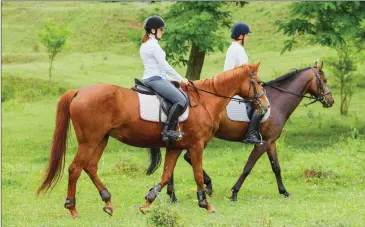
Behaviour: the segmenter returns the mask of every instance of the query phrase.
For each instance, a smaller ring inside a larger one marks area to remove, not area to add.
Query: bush
[[[61,84],[54,82],[46,81],[41,79],[31,78],[23,78],[12,76],[6,76],[2,78],[2,97],[1,102],[16,98],[22,101],[32,101],[40,99],[51,96],[59,96],[69,89],[71,86],[65,84]]]
[[[160,226],[166,227],[170,227],[183,226],[182,222],[180,224],[181,218],[176,209],[172,209],[170,204],[166,203],[162,203],[157,206],[157,207],[153,208],[147,220],[148,220],[148,225],[151,226],[161,227]]]
[[[6,85],[3,81],[2,85],[1,94],[1,102],[7,101],[13,98],[14,98],[15,94],[14,89],[10,86],[7,84]]]

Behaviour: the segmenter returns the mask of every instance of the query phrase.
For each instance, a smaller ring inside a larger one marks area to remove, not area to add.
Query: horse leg
[[[164,169],[162,177],[160,183],[151,188],[149,192],[145,197],[146,201],[144,205],[140,208],[140,211],[145,214],[148,210],[148,209],[157,196],[157,195],[162,189],[169,181],[171,178],[177,160],[182,150],[170,150],[166,152],[164,165]]]
[[[212,186],[212,182],[210,177],[209,176],[204,170],[203,168],[203,173],[204,183],[206,186],[205,190],[208,195],[211,196],[213,192]],[[184,158],[191,166],[192,164],[191,159],[189,151],[187,151],[184,156]]]
[[[290,195],[286,189],[285,188],[282,181],[281,175],[281,171],[277,155],[276,148],[276,144],[277,143],[273,142],[270,147],[270,148],[267,153],[273,171],[275,175],[278,186],[279,193],[284,195],[285,197],[289,197]]]
[[[210,205],[209,205],[207,199],[206,201],[206,197],[204,187],[203,173],[202,162],[204,148],[202,147],[198,147],[190,150],[190,155],[193,169],[194,173],[194,177],[197,185],[197,195],[199,207],[204,208],[209,212],[207,213],[213,213],[215,212],[214,208]]]
[[[64,205],[65,208],[70,210],[71,214],[74,219],[79,217],[79,214],[76,209],[76,197],[75,199],[77,181],[85,164],[85,161],[87,161],[87,158],[90,153],[90,149],[87,144],[79,144],[78,150],[77,153],[69,167],[68,191],[66,201]]]
[[[232,188],[232,192],[231,201],[237,201],[237,194],[246,178],[249,174],[257,161],[262,155],[265,151],[266,149],[265,145],[261,145],[263,146],[255,146],[251,153],[247,162],[244,167],[243,171],[240,176],[236,183]]]
[[[174,180],[173,173],[172,171],[171,178],[168,183],[167,189],[167,193],[169,196],[171,200],[171,202],[175,203],[178,202],[178,201],[175,195],[174,190]]]
[[[113,212],[113,210],[111,200],[111,195],[110,193],[105,187],[99,178],[97,173],[98,167],[98,163],[108,142],[108,136],[106,136],[101,142],[95,152],[88,164],[84,169],[86,173],[87,173],[99,192],[100,195],[102,200],[106,203],[106,205],[103,209],[105,212],[112,216]]]

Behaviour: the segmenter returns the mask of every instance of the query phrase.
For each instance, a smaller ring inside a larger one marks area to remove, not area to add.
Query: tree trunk
[[[346,96],[344,92],[345,87],[344,76],[344,75],[341,71],[340,74],[341,72],[340,79],[340,100],[341,98],[340,111],[341,115],[344,115],[344,107]]]
[[[204,62],[205,55],[205,51],[201,51],[199,47],[199,46],[193,43],[190,54],[187,71],[186,74],[186,78],[190,80],[199,80],[202,69]]]
[[[49,81],[51,78],[52,74],[52,70],[53,62],[54,58],[52,57],[50,57],[49,62],[50,63],[49,68]]]

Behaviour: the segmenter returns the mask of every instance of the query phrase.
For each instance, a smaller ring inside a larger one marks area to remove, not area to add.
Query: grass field
[[[284,184],[292,196],[286,200],[278,193],[276,181],[266,156],[258,162],[239,193],[238,203],[229,202],[230,189],[237,179],[253,147],[242,144],[213,139],[204,153],[204,169],[212,176],[214,193],[208,200],[216,208],[217,214],[209,215],[197,206],[196,187],[191,168],[182,158],[178,161],[175,174],[176,194],[180,202],[176,204],[170,204],[164,190],[155,201],[149,214],[143,216],[138,209],[150,187],[160,181],[161,168],[152,176],[145,176],[148,160],[147,152],[143,149],[128,146],[111,139],[99,164],[99,176],[113,196],[114,216],[110,217],[101,210],[104,205],[95,187],[84,172],[79,179],[77,190],[77,208],[81,215],[80,219],[72,220],[67,209],[63,208],[67,187],[67,168],[75,154],[77,143],[72,130],[67,153],[65,175],[50,195],[38,197],[34,196],[49,156],[49,147],[54,128],[55,111],[58,98],[65,90],[97,83],[111,83],[126,87],[132,86],[134,77],[141,77],[143,69],[137,48],[128,38],[128,29],[137,29],[141,15],[164,12],[170,3],[155,3],[43,2],[2,2],[2,97],[6,97],[2,105],[2,226],[162,226],[175,218],[180,226],[365,226],[365,150],[364,89],[358,88],[353,98],[348,116],[340,116],[339,111],[339,94],[338,87],[324,62],[324,68],[335,97],[335,105],[329,109],[322,108],[320,104],[298,108],[287,123],[277,145]],[[317,59],[324,59],[335,54],[332,50],[318,46],[310,46],[303,38],[292,52],[279,55],[285,37],[276,31],[275,20],[285,17],[289,3],[253,2],[242,8],[231,8],[235,20],[243,20],[250,24],[254,31],[246,48],[251,61],[261,61],[260,77],[266,81],[295,68],[312,65]],[[46,16],[69,22],[72,33],[72,37],[65,51],[56,57],[52,81],[48,81],[48,60],[44,48],[37,40],[37,31]],[[208,79],[223,69],[224,54],[218,51],[206,57],[202,77]],[[184,76],[185,67],[176,69]],[[365,69],[365,65],[361,65],[359,71]]]

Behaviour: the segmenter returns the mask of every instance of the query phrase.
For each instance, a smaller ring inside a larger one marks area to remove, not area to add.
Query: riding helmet
[[[246,34],[251,33],[251,32],[248,25],[244,23],[240,22],[237,23],[232,26],[231,33],[231,38],[234,39],[238,38],[241,34]]]
[[[151,29],[157,29],[162,27],[166,27],[165,26],[164,20],[159,16],[155,15],[147,18],[144,23],[144,29],[145,29],[147,33],[151,33]]]

